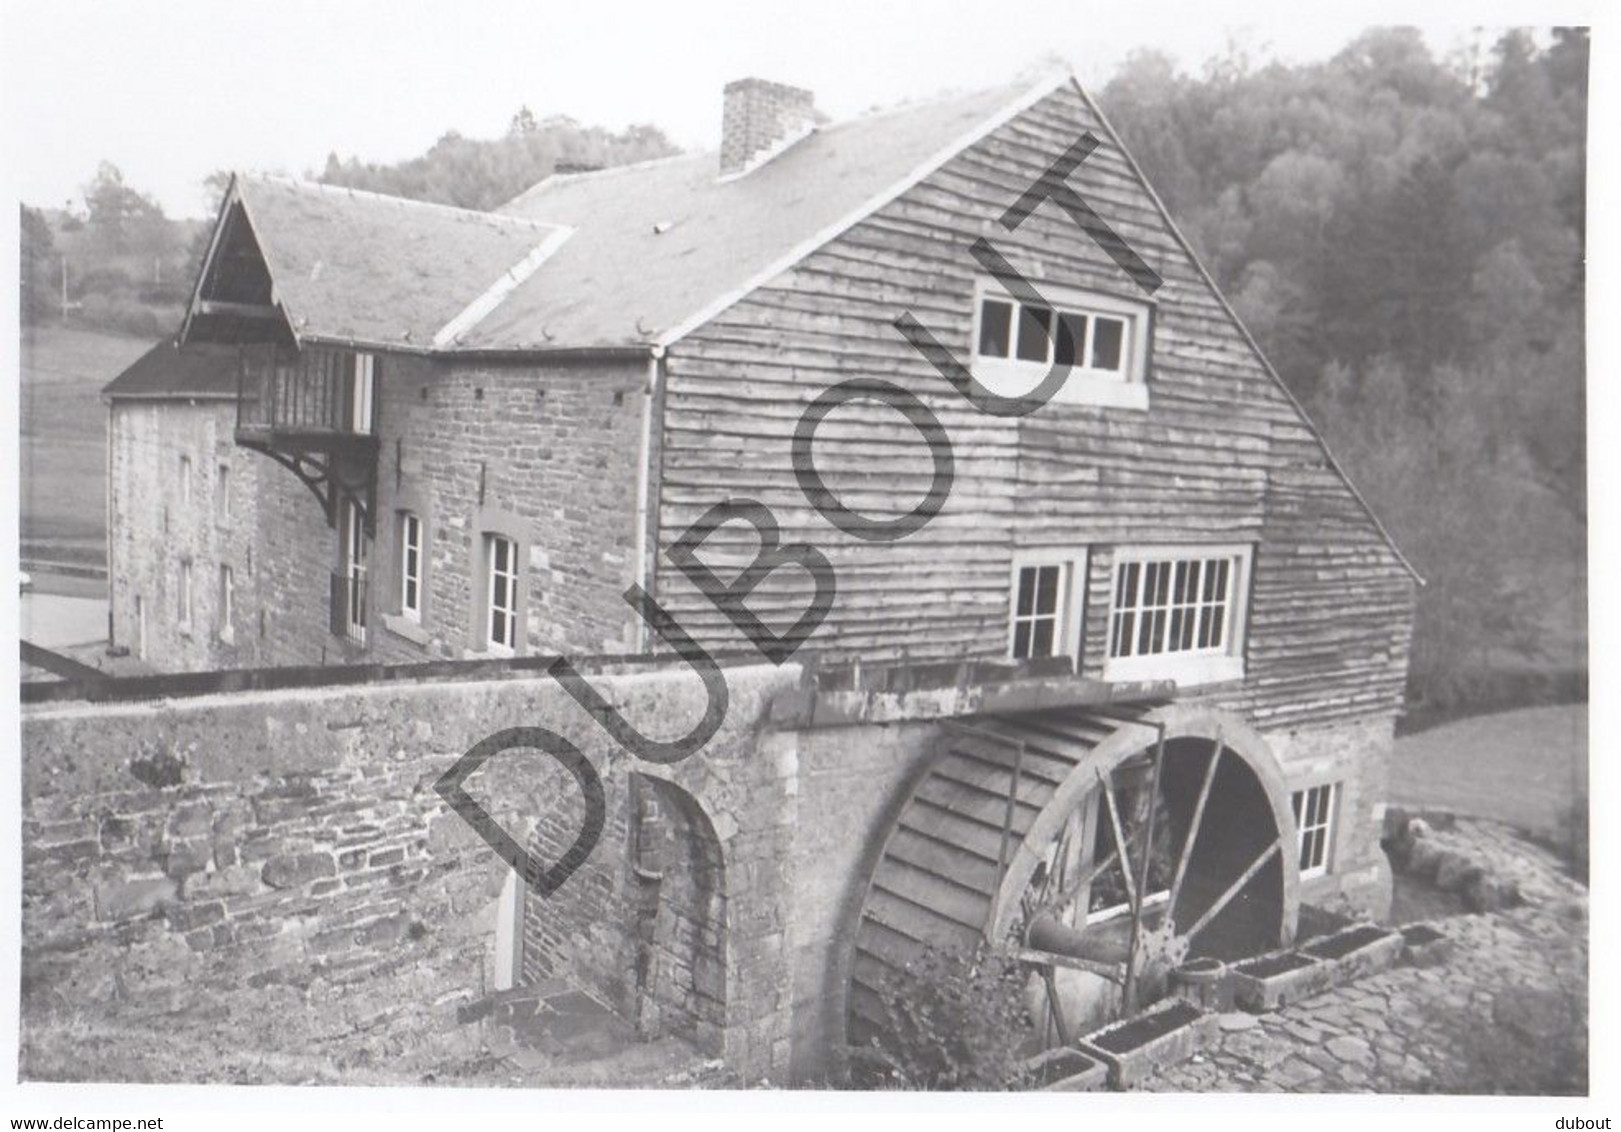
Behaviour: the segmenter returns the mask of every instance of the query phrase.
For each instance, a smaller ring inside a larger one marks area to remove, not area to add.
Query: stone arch
[[[727,952],[729,944],[726,865],[721,839],[699,799],[669,778],[636,770],[628,773],[627,857],[635,925],[634,1006],[638,1028],[650,1036],[672,1031],[689,1039],[708,1054],[722,1053],[727,1016]]]
[[[1285,777],[1265,738],[1236,715],[1209,706],[1173,705],[1058,709],[979,716],[946,725],[934,753],[900,807],[869,881],[856,930],[846,1014],[849,1040],[857,1047],[884,1035],[888,1013],[883,1000],[926,947],[968,953],[982,946],[1026,948],[1028,892],[1061,833],[1115,771],[1138,766],[1163,736],[1171,789],[1180,791],[1181,821],[1195,835],[1186,888],[1187,904],[1164,916],[1165,923],[1188,924],[1186,935],[1224,935],[1227,921],[1238,929],[1220,947],[1249,953],[1292,941],[1298,917],[1298,870],[1292,842],[1293,820]],[[1208,795],[1209,808],[1202,823],[1194,813],[1200,792]]]

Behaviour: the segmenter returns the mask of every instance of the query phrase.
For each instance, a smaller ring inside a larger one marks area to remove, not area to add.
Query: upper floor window
[[[1015,660],[1067,655],[1073,656],[1077,647],[1079,632],[1078,620],[1077,579],[1084,576],[1085,552],[1079,556],[1038,554],[1020,555],[1015,559],[1010,597],[1009,656]]]
[[[403,616],[413,621],[421,621],[422,588],[423,525],[420,517],[410,512],[399,512],[400,549],[399,566],[400,590],[400,611]]]
[[[1295,792],[1292,796],[1292,806],[1297,829],[1300,875],[1307,878],[1327,873],[1329,865],[1335,797],[1337,793],[1336,784],[1330,783]]]
[[[1035,391],[1055,364],[1069,367],[1068,379],[1053,396],[1053,401],[1141,409],[1147,408],[1146,368],[1152,310],[1146,304],[1105,295],[1043,288],[1044,295],[1054,301],[1052,307],[1025,303],[992,282],[979,287],[974,328],[974,378],[991,393],[1012,397]]]
[[[179,459],[179,476],[180,498],[183,505],[191,503],[192,481],[192,462],[189,456],[181,455]]]
[[[1243,675],[1243,636],[1250,556],[1249,547],[1216,548],[1120,548],[1115,555],[1105,679],[1172,679],[1184,685],[1237,679]]]
[[[490,533],[485,536],[488,582],[486,632],[486,642],[491,651],[510,652],[517,650],[518,586],[517,544],[511,539]]]

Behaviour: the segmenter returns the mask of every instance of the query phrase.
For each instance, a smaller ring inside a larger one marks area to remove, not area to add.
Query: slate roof
[[[173,339],[160,342],[144,354],[103,388],[103,396],[113,399],[187,399],[210,400],[235,399],[240,362],[235,347],[191,344],[181,348]]]
[[[298,337],[418,349],[430,347],[435,334],[554,235],[554,227],[534,220],[420,202],[332,186],[262,176],[238,178],[236,185],[281,301]]]
[[[949,95],[821,127],[741,177],[720,179],[716,153],[699,152],[596,172],[550,176],[496,212],[486,213],[275,177],[238,177],[232,188],[243,203],[276,290],[298,338],[399,349],[525,350],[647,348],[750,287],[895,194],[977,135],[1062,80],[1056,75],[969,93]]]
[[[1057,76],[1038,84],[1030,80],[966,94],[952,95],[824,126],[741,178],[719,180],[717,155],[703,152],[591,173],[550,177],[503,207],[502,213],[567,225],[578,230],[540,269],[460,340],[468,347],[601,347],[651,343],[722,298],[739,291],[774,264],[881,196],[907,187],[908,178],[1036,91],[1053,89]]]

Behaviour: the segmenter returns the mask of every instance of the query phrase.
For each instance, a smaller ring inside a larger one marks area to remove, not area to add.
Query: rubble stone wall
[[[636,763],[549,678],[371,686],[205,696],[156,704],[39,706],[24,718],[24,1013],[45,1002],[84,1008],[142,1001],[160,1009],[207,991],[209,1006],[250,1024],[254,989],[283,983],[330,1001],[325,1017],[348,1018],[364,1000],[366,1016],[406,1034],[454,1029],[456,1008],[493,988],[498,900],[509,869],[432,787],[472,744],[505,727],[543,725],[574,742],[603,776],[609,817],[602,839],[581,868],[550,897],[527,896],[551,931],[533,973],[565,976],[627,1014],[636,1012],[635,946],[624,911],[635,899],[625,841],[629,772],[655,774],[713,834],[707,883],[724,885],[724,928],[701,942],[718,952],[700,959],[709,1013],[671,1014],[663,1024],[689,1031],[744,1074],[765,1075],[786,1066],[792,768],[758,750],[756,734],[769,693],[794,681],[797,669],[728,669],[731,707],[722,730],[701,754],[668,768]],[[488,762],[467,787],[502,825],[557,859],[557,837],[577,834],[582,800],[574,780],[538,751],[513,750]],[[682,669],[588,676],[646,734],[670,737],[699,719],[705,698],[697,678]],[[369,987],[409,985],[406,1001],[376,1002]]]

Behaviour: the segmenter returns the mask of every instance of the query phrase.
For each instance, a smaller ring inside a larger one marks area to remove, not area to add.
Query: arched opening
[[[987,946],[1012,956],[1030,973],[1029,1005],[1051,1041],[1070,1039],[1162,995],[1170,968],[1192,957],[1239,958],[1289,942],[1296,926],[1298,877],[1289,797],[1280,769],[1262,737],[1229,712],[1165,704],[1091,712],[1073,709],[982,716],[946,724],[937,754],[903,806],[874,872],[858,926],[849,997],[849,1037],[855,1046],[883,1040],[898,979],[928,950],[972,954]]]
[[[723,859],[719,838],[695,798],[669,781],[634,772],[630,776],[628,853],[635,942],[635,1018],[639,1031],[650,1037],[668,1033],[680,1034],[706,1053],[720,1053],[726,1014],[727,903]]]

